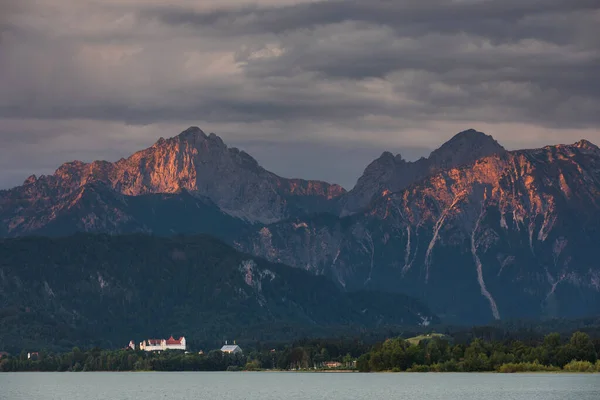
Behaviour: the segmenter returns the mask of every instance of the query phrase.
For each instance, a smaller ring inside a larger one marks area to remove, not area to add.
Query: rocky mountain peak
[[[477,159],[505,152],[504,147],[499,144],[491,135],[487,135],[473,129],[469,129],[459,133],[430,155],[429,160],[432,165],[435,169],[442,169],[455,167],[459,165],[472,162]]]
[[[469,129],[459,133],[439,148],[431,153],[430,158],[422,158],[414,162],[406,162],[399,154],[394,156],[389,152],[385,152],[368,166],[354,188],[340,200],[342,215],[352,214],[363,209],[375,198],[383,193],[399,191],[425,177],[438,171],[472,163],[478,159],[497,154],[501,154],[506,151],[493,137],[473,129]]]
[[[180,152],[182,151],[195,149],[199,152],[224,152],[228,150],[228,147],[220,137],[214,133],[207,134],[199,128],[194,126],[185,130],[176,136],[163,142],[171,144],[171,149]]]
[[[368,165],[365,171],[365,173],[370,170],[378,168],[382,166],[387,167],[391,167],[395,165],[404,161],[400,154],[395,155],[388,151],[384,151],[381,156]]]
[[[574,147],[585,150],[592,151],[599,151],[600,149],[600,148],[593,143],[585,139],[582,139],[574,144],[573,147]]]
[[[460,132],[453,136],[447,143],[450,143],[460,141],[467,141],[471,142],[482,141],[486,141],[494,138],[491,136],[472,128],[468,129]]]
[[[151,148],[155,148],[167,145],[180,144],[191,144],[192,146],[196,146],[205,142],[210,141],[223,142],[220,137],[213,133],[207,134],[200,128],[195,126],[191,126],[183,131],[177,135],[166,139],[161,136],[158,140]]]
[[[572,144],[565,144],[549,145],[539,149],[530,150],[537,154],[542,154],[539,152],[549,153],[547,152],[553,153],[557,152],[561,153],[566,156],[573,156],[577,154],[587,154],[600,155],[600,149],[597,145],[587,140],[583,139],[579,141]]]
[[[498,151],[504,150],[504,147],[499,144],[492,136],[476,130],[474,129],[468,129],[457,134],[444,144],[437,150],[434,153],[450,149],[456,150],[462,147],[481,148],[488,147],[493,150]]]
[[[393,160],[395,159],[394,154],[388,151],[384,151],[381,155],[377,160]]]
[[[36,175],[31,175],[24,181],[23,185],[28,185],[33,184],[38,181]]]
[[[195,126],[191,126],[176,136],[176,138],[185,139],[192,137],[198,137],[207,138],[207,136],[199,127]]]
[[[396,168],[400,165],[407,163],[399,153],[395,155],[388,151],[384,151],[381,155],[370,163],[365,169],[363,175],[360,179],[372,178],[379,175],[384,174]]]
[[[79,160],[74,160],[76,161],[67,162],[61,165],[54,173],[53,177],[63,181],[63,183],[71,183],[80,181],[82,174],[83,169],[89,165]]]

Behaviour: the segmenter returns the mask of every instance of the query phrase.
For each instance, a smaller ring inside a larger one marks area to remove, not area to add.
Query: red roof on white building
[[[178,339],[174,339],[172,335],[170,338],[166,340],[166,344],[169,345],[181,345],[183,340],[183,337],[182,337]]]

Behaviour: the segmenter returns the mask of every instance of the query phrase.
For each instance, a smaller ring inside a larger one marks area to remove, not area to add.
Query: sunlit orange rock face
[[[371,289],[405,292],[428,300],[436,312],[451,321],[480,323],[495,319],[549,316],[583,316],[600,312],[600,251],[597,244],[600,240],[600,150],[586,140],[570,145],[551,146],[540,149],[508,152],[501,151],[464,165],[439,170],[396,191],[387,188],[394,171],[381,174],[385,183],[368,187],[385,188],[371,197],[370,204],[354,215],[342,219],[300,218],[292,223],[284,222],[263,227],[263,235],[250,243],[246,248],[269,259],[301,267],[330,277],[348,290]],[[387,166],[404,170],[402,165],[391,163]]]
[[[269,223],[297,214],[328,210],[330,201],[346,192],[342,187],[324,182],[282,178],[264,169],[248,154],[235,148],[228,148],[216,134],[205,135],[199,128],[190,128],[172,139],[161,139],[151,147],[114,163],[99,161],[88,163],[77,161],[64,164],[52,176],[30,177],[23,186],[2,193],[0,197],[0,215],[4,221],[3,235],[26,234],[44,226],[66,212],[81,205],[82,196],[91,191],[113,191],[112,195],[137,196],[155,194],[175,194],[185,190],[193,195],[208,199],[227,214],[252,222]],[[97,229],[102,229],[101,223],[110,214],[110,226],[118,226],[118,218],[127,218],[119,210],[119,205],[105,205],[100,195],[97,214],[81,217],[99,222]]]
[[[390,195],[394,202],[378,202],[376,207],[401,207],[405,218],[412,224],[426,222],[439,217],[439,210],[447,210],[453,214],[459,215],[465,210],[481,208],[497,207],[504,217],[508,214],[521,220],[539,215],[548,218],[559,211],[559,205],[581,213],[595,214],[598,210],[598,202],[600,191],[598,176],[600,169],[600,152],[597,148],[583,149],[578,144],[570,146],[550,146],[542,149],[510,152],[483,158],[470,165],[449,169],[433,175],[403,191]],[[468,227],[468,222],[472,222],[472,218],[467,218],[462,220]],[[431,201],[435,202],[435,207],[430,206]]]

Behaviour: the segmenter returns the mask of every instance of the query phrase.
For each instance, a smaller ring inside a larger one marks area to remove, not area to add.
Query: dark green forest
[[[247,348],[244,354],[232,355],[213,350],[206,353],[174,351],[152,353],[130,350],[105,350],[94,348],[84,351],[74,347],[71,352],[59,353],[41,351],[31,360],[24,351],[17,355],[8,355],[0,359],[0,372],[21,371],[215,371],[266,370],[318,370],[327,369],[326,362],[340,362],[338,369],[366,372],[480,372],[493,371],[505,373],[526,372],[600,372],[600,338],[592,339],[587,333],[575,332],[570,337],[554,333],[535,340],[519,340],[514,337],[499,341],[488,341],[478,338],[466,343],[459,343],[452,336],[440,335],[424,335],[417,338],[393,338],[371,345],[360,339],[307,339],[291,343],[272,346],[259,343]]]
[[[319,337],[361,332],[392,326],[416,325],[426,318],[434,324],[438,320],[421,301],[403,295],[380,293],[345,293],[326,277],[319,277],[302,270],[268,262],[236,251],[219,240],[205,236],[167,238],[142,235],[118,236],[81,234],[63,238],[32,237],[0,240],[0,351],[37,351],[42,348],[60,352],[76,347],[122,348],[129,340],[174,335],[185,336],[195,342],[216,345],[226,339],[276,341],[299,339],[307,335]]]
[[[559,333],[549,334],[540,341],[526,343],[522,340],[490,341],[476,339],[467,344],[454,344],[450,341],[439,337],[423,340],[416,344],[400,338],[389,339],[375,347],[358,359],[357,368],[364,372],[394,371],[427,372],[483,372],[488,371],[511,372],[558,371],[564,370],[578,372],[600,372],[600,363],[597,356],[600,351],[600,339],[592,340],[588,334],[576,331],[568,340],[564,340]]]

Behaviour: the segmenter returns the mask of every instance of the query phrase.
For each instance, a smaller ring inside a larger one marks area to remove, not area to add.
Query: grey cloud
[[[456,131],[473,125],[513,123],[552,130],[597,129],[600,119],[600,3],[596,0],[463,0],[377,1],[337,0],[259,5],[221,6],[221,2],[203,2],[205,11],[189,8],[195,3],[178,1],[157,8],[158,1],[101,2],[0,0],[0,103],[0,156],[21,172],[24,159],[11,155],[37,151],[34,164],[44,170],[59,159],[34,149],[48,137],[58,139],[62,121],[77,120],[85,132],[92,122],[115,123],[128,136],[127,124],[139,126],[154,134],[161,123],[179,127],[159,135],[169,137],[185,127],[182,121],[215,125],[236,124],[252,153],[264,154],[265,165],[286,175],[317,177],[319,171],[326,170],[347,186],[370,160],[384,149],[415,146],[432,147],[440,144],[439,129],[429,138],[399,146],[397,139],[406,133],[446,124]],[[308,151],[321,145],[320,159],[352,159],[351,167],[317,163],[302,167],[300,149]],[[3,121],[13,119],[46,121],[58,128],[38,131],[25,124],[22,129],[1,127]],[[345,145],[324,139],[329,135],[342,142],[352,135],[351,145],[366,148],[353,156]],[[84,158],[107,151],[109,157],[116,154],[104,144],[96,150],[75,149]],[[275,126],[266,144],[256,126]],[[48,141],[47,149],[55,150],[59,140]],[[269,156],[276,153],[289,155],[286,159]],[[506,137],[514,141],[517,134],[508,132]],[[60,158],[70,154],[59,149]]]
[[[0,0],[0,45],[1,47],[4,38],[8,31],[12,29],[13,25],[12,20],[21,8],[19,0]],[[0,55],[1,57],[1,50]]]
[[[243,7],[236,10],[224,10],[201,12],[165,6],[146,10],[144,15],[157,18],[169,24],[184,24],[193,25],[203,28],[213,28],[225,34],[283,33],[303,29],[311,29],[317,26],[333,24],[349,21],[358,21],[394,27],[403,35],[422,35],[430,32],[491,34],[496,39],[509,40],[537,35],[536,24],[548,29],[539,16],[555,15],[549,23],[556,22],[556,16],[570,13],[594,11],[598,9],[597,0],[534,0],[524,1],[516,0],[496,1],[492,0],[474,1],[416,0],[403,1],[375,0],[370,1],[354,0],[329,0],[278,7]],[[563,41],[575,32],[570,30],[559,35],[553,30],[551,36],[558,41]]]
[[[589,126],[600,122],[600,83],[595,76],[600,64],[600,37],[596,19],[600,7],[596,1],[583,0],[451,2],[437,0],[400,2],[325,1],[277,7],[250,7],[201,13],[175,7],[142,9],[126,43],[142,45],[144,49],[129,66],[116,68],[113,80],[102,83],[92,71],[93,65],[76,65],[80,45],[98,44],[89,38],[79,44],[76,37],[64,45],[45,42],[24,55],[24,63],[12,64],[15,85],[3,91],[13,96],[0,104],[0,116],[13,117],[110,119],[142,124],[165,120],[200,119],[217,122],[223,120],[244,121],[313,119],[331,121],[374,114],[424,120],[434,118],[525,121],[550,126]],[[240,80],[177,81],[182,53],[193,51],[196,46],[203,51],[223,48],[236,53],[235,61],[242,63]],[[160,40],[144,41],[138,34],[153,17],[172,25],[192,25],[198,28],[197,43],[181,37],[183,31],[165,32],[175,35],[174,48]],[[366,93],[362,84],[371,77],[385,80],[399,97],[412,100],[387,99]],[[51,59],[58,65],[50,83],[35,81],[44,66],[35,61]],[[283,53],[272,57],[253,57],[269,43],[274,43]],[[109,31],[99,34],[109,44],[122,42],[124,31],[117,32],[112,40]],[[393,78],[409,73],[418,77],[411,82],[396,82]],[[506,32],[528,40],[504,42]],[[455,93],[432,90],[435,86],[456,87]],[[556,41],[581,38],[586,38],[560,46]],[[132,77],[145,75],[149,78],[139,83]],[[22,82],[28,74],[34,78],[28,83]],[[330,92],[335,84],[341,90]]]
[[[257,79],[275,76],[288,77],[304,71],[316,72],[323,79],[360,79],[372,77],[384,78],[395,71],[404,70],[426,71],[435,74],[428,83],[441,82],[448,85],[459,85],[470,97],[470,105],[483,104],[503,107],[505,101],[519,104],[511,115],[497,116],[504,119],[513,117],[521,121],[539,121],[542,114],[546,114],[541,123],[551,126],[587,126],[600,122],[600,81],[595,77],[600,65],[600,5],[596,0],[506,1],[451,2],[438,0],[398,2],[382,1],[326,1],[282,7],[255,7],[233,10],[198,13],[175,9],[153,9],[153,14],[166,23],[196,26],[203,31],[215,31],[227,35],[238,34],[275,33],[284,54],[279,57],[251,60],[252,48],[238,53],[238,61],[247,61],[246,74]],[[523,104],[523,99],[506,99],[481,86],[494,87],[510,84],[529,85],[532,91],[543,97]],[[522,45],[523,41],[535,42],[552,49],[540,53],[516,52],[509,47]],[[442,98],[427,98],[427,90],[412,95],[437,109]],[[461,103],[462,98],[453,98],[447,106],[454,108]],[[470,46],[480,47],[475,51],[464,51]]]
[[[353,95],[349,94],[339,98],[333,93],[325,93],[309,80],[297,81],[296,86],[278,87],[268,90],[254,88],[252,98],[237,98],[239,88],[235,87],[205,84],[201,87],[179,88],[171,93],[156,93],[161,98],[154,101],[150,100],[141,105],[131,104],[128,98],[101,99],[95,103],[90,98],[77,96],[49,105],[35,103],[28,107],[22,105],[0,107],[0,117],[15,118],[69,119],[74,118],[116,120],[136,124],[146,124],[164,121],[190,120],[197,119],[213,122],[229,121],[252,122],[267,120],[286,120],[290,121],[306,119],[321,120],[331,120],[348,118],[371,113],[388,114],[396,112],[395,108],[375,99],[366,99],[359,94]],[[348,92],[352,90],[353,85],[349,83]],[[51,101],[50,94],[47,101]]]

